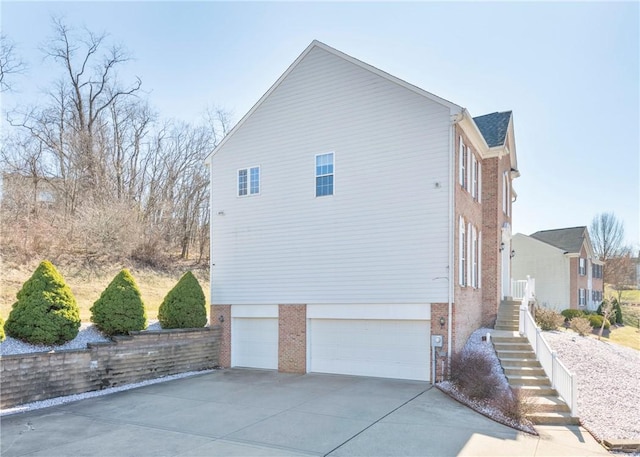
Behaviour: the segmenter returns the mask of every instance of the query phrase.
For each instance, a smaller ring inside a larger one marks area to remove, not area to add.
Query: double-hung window
[[[463,141],[461,136],[459,142],[459,182],[463,189],[468,189],[467,163],[468,157],[468,150]]]
[[[256,195],[260,193],[260,167],[252,167],[238,170],[238,196]]]
[[[334,189],[334,154],[332,151],[331,153],[319,154],[315,157],[316,161],[315,168],[316,197],[333,195]]]
[[[579,275],[582,276],[586,275],[586,259],[584,258],[579,258]]]
[[[586,304],[586,289],[583,288],[579,288],[579,306],[585,306]]]
[[[462,287],[467,285],[467,251],[466,228],[464,219],[460,216],[459,227],[459,283]]]

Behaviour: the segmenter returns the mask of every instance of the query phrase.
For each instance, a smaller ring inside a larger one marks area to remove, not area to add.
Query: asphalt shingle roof
[[[586,229],[585,225],[577,227],[539,231],[530,235],[531,237],[539,240],[563,250],[569,253],[579,253],[583,244],[585,236]]]
[[[501,146],[504,145],[509,123],[512,113],[510,110],[505,112],[496,112],[480,116],[473,118],[489,147]]]

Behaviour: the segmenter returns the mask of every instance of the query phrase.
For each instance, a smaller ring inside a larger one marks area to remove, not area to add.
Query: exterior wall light
[[[220,323],[223,323],[224,321],[224,316],[222,315],[220,315],[218,319]]]
[[[503,242],[501,242],[499,249],[500,253],[501,252],[503,251],[505,247],[505,243]]]
[[[511,258],[515,257],[516,252],[514,251],[516,250],[511,250],[510,257]]]
[[[444,329],[445,324],[446,320],[445,322],[445,317],[440,317],[439,322],[442,330],[443,327]]]

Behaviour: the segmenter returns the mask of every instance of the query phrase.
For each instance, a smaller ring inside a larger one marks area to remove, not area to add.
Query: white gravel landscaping
[[[542,332],[545,338],[565,366],[577,376],[579,416],[584,426],[598,439],[625,439],[640,441],[640,351],[608,342],[604,338],[600,341],[594,336],[579,337],[577,333],[570,331]]]

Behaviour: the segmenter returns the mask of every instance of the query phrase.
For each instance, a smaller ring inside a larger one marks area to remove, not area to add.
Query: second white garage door
[[[278,369],[278,318],[233,318],[231,336],[232,334],[232,366],[272,369]]]
[[[369,319],[365,320],[339,319],[308,319],[309,339],[309,371],[316,372],[407,379],[429,381],[430,363],[430,320],[383,320]]]

